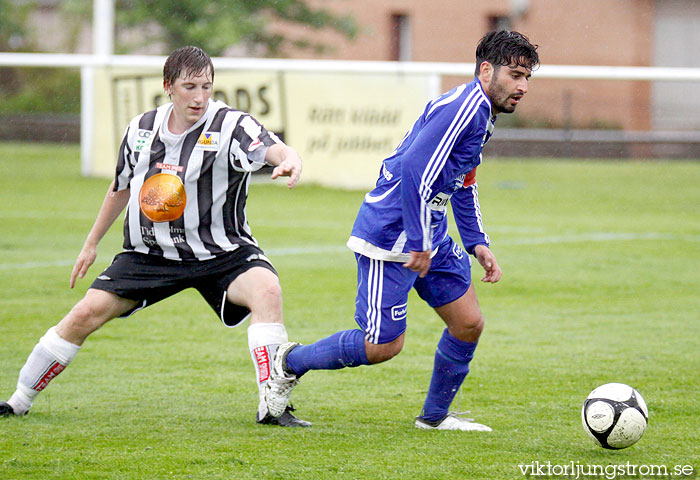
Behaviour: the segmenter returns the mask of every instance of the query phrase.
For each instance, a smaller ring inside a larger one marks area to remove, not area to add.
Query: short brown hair
[[[204,73],[208,69],[211,74],[211,79],[213,82],[214,74],[214,69],[212,61],[208,54],[198,47],[192,46],[186,46],[177,49],[170,54],[166,60],[163,70],[163,80],[166,85],[172,86],[184,71],[185,76],[196,75]]]

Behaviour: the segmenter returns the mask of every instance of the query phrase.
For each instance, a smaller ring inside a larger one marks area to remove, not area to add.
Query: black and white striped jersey
[[[265,165],[265,158],[268,147],[280,141],[273,133],[269,132],[247,113],[232,109],[222,102],[210,100],[207,110],[201,119],[181,135],[172,134],[166,126],[173,104],[167,104],[135,117],[127,127],[120,149],[115,178],[114,191],[130,189],[130,197],[124,223],[124,249],[182,261],[207,260],[246,244],[257,245],[246,219],[246,203],[250,174]],[[167,221],[150,220],[155,217],[144,213],[145,206],[151,206],[171,216]]]

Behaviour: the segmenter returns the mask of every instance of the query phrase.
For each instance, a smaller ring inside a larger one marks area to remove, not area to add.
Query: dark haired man
[[[298,153],[260,125],[252,116],[211,99],[214,74],[212,60],[198,47],[183,47],[172,53],[166,60],[163,73],[164,87],[172,102],[135,117],[128,126],[120,148],[115,177],[71,273],[70,286],[74,287],[77,278],[83,278],[96,257],[98,243],[125,207],[124,249],[92,284],[85,296],[55,327],[50,328],[34,348],[20,372],[16,391],[7,402],[0,402],[0,415],[22,415],[28,412],[35,398],[51,380],[69,365],[88,336],[113,318],[127,316],[187,288],[196,288],[227,327],[233,327],[249,317],[248,340],[258,379],[260,400],[257,422],[288,426],[309,426],[309,422],[298,419],[286,408],[281,416],[269,416],[262,392],[277,346],[288,340],[282,317],[281,289],[275,269],[259,247],[248,226],[245,205],[251,173],[266,164],[274,166],[271,177],[288,176],[290,189],[298,182],[302,167]]]
[[[358,273],[355,319],[360,328],[343,331],[309,345],[288,343],[279,347],[265,397],[272,415],[282,414],[298,378],[309,370],[335,369],[380,363],[397,355],[403,347],[406,327],[408,293],[412,287],[438,314],[447,326],[438,343],[431,382],[421,414],[415,421],[416,428],[447,430],[490,431],[488,427],[450,413],[448,409],[467,374],[484,323],[471,280],[471,261],[466,253],[474,255],[486,272],[481,281],[495,283],[501,278],[501,270],[489,246],[489,239],[483,229],[477,196],[476,169],[481,162],[481,150],[491,136],[497,113],[512,113],[528,90],[528,81],[539,60],[536,47],[518,32],[494,31],[483,37],[477,48],[476,80],[461,85],[431,101],[396,150],[384,161],[375,188],[367,194],[356,219],[348,245],[356,254]],[[450,199],[464,250],[448,235],[446,209]]]

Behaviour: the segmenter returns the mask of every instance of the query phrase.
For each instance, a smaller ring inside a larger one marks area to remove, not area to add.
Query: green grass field
[[[443,327],[437,316],[414,295],[409,302],[409,328],[404,350],[396,359],[378,366],[307,374],[292,395],[299,415],[315,423],[311,429],[285,429],[254,424],[257,394],[245,327],[227,330],[196,292],[187,291],[126,319],[115,320],[89,338],[71,366],[40,395],[27,417],[0,419],[0,479],[524,479],[520,465],[550,465],[550,476],[563,476],[557,466],[664,466],[672,478],[676,466],[688,466],[697,478],[700,459],[700,162],[521,161],[487,159],[479,174],[480,198],[485,224],[505,277],[497,285],[481,285],[479,267],[473,272],[487,325],[468,378],[453,407],[493,427],[492,434],[417,431],[411,422],[421,408],[431,372],[433,351]],[[109,180],[80,178],[78,146],[0,144],[0,165],[2,169],[0,259],[0,400],[13,393],[19,370],[40,336],[69,310],[121,246],[121,221],[104,238],[96,264],[74,290],[68,289],[70,271],[104,196]],[[251,185],[248,211],[254,234],[279,271],[285,297],[285,317],[290,339],[306,343],[353,326],[355,277],[354,256],[344,245],[363,194],[302,185],[293,191],[263,182]],[[639,443],[625,450],[608,451],[594,445],[581,429],[580,406],[593,387],[612,381],[631,384],[643,394],[650,408],[650,426]]]

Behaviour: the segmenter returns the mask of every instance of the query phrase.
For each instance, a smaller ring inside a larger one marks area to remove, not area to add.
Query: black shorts
[[[175,261],[158,256],[132,252],[123,252],[115,256],[112,263],[92,284],[90,288],[111,292],[122,298],[139,301],[139,305],[122,315],[124,317],[188,288],[196,288],[227,327],[239,325],[251,312],[245,307],[226,301],[226,290],[234,279],[251,268],[259,266],[278,274],[259,248],[249,244],[210,260],[200,261]]]

